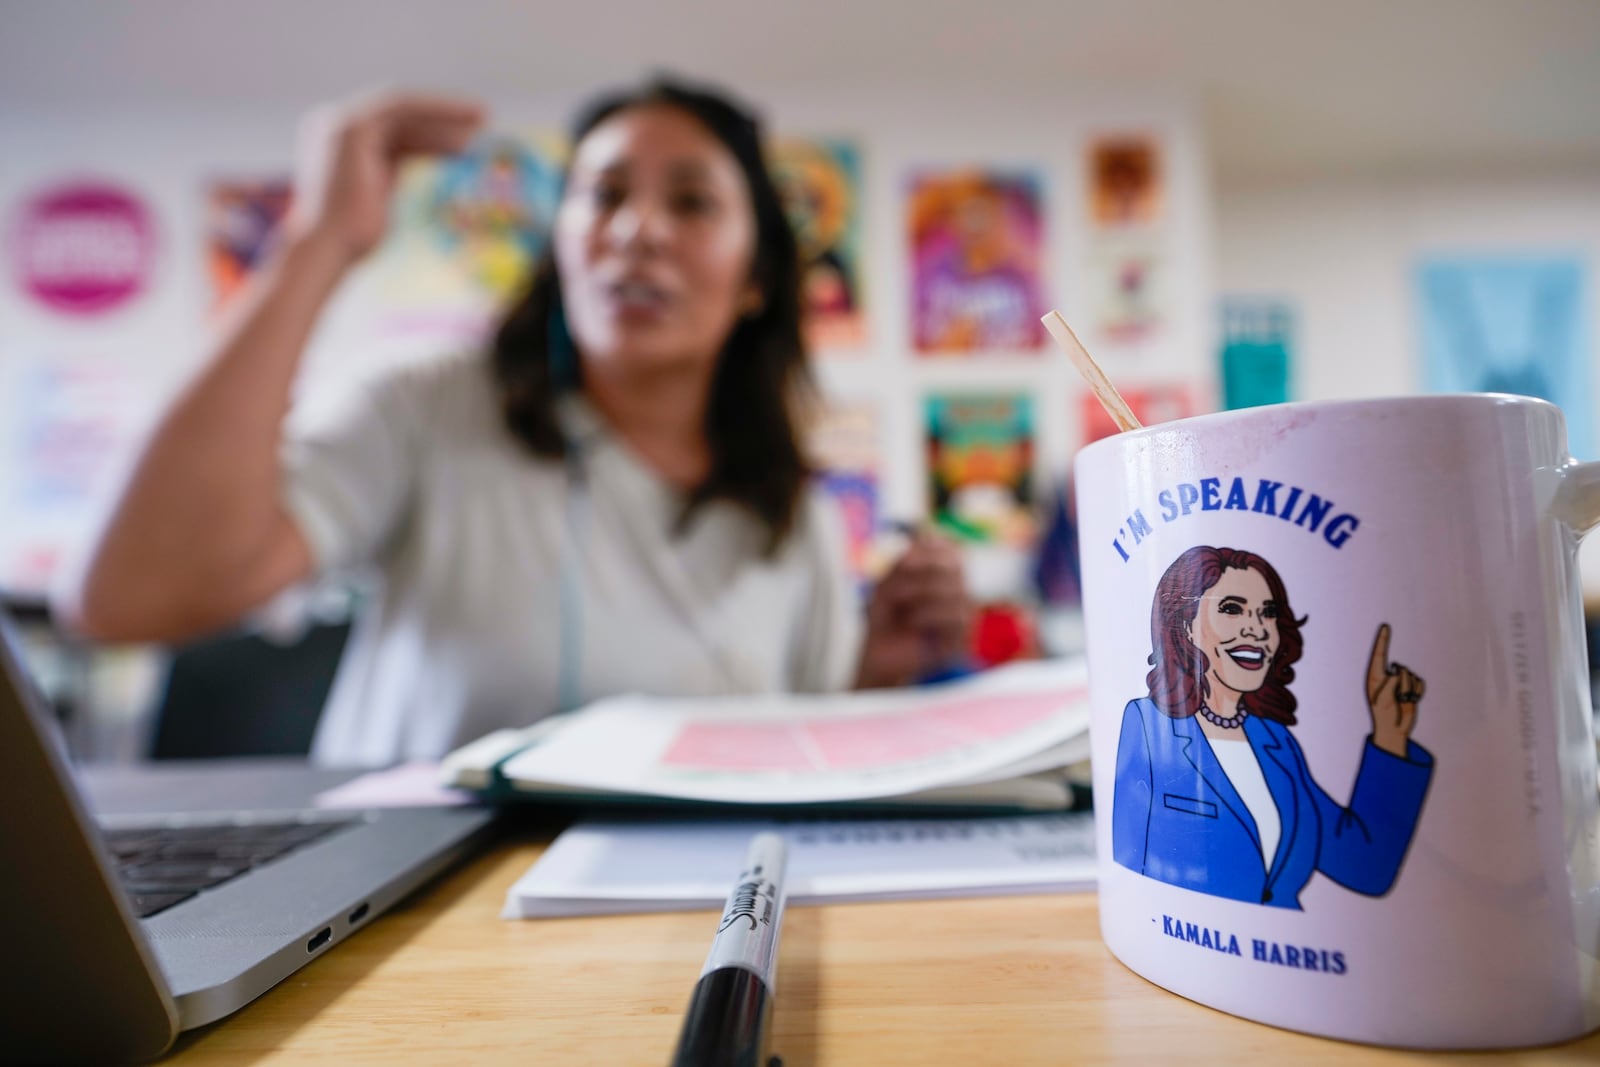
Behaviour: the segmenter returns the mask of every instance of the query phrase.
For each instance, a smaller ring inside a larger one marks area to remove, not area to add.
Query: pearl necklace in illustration
[[[1200,714],[1208,721],[1214,725],[1224,729],[1233,729],[1241,726],[1248,714],[1241,706],[1235,716],[1228,718],[1224,718],[1218,715],[1203,704],[1200,709]]]

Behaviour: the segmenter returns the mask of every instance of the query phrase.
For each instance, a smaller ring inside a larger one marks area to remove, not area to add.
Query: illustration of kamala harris
[[[1315,871],[1362,895],[1383,896],[1394,885],[1414,832],[1432,774],[1433,757],[1410,738],[1424,690],[1423,680],[1402,665],[1388,663],[1389,626],[1378,627],[1364,686],[1372,723],[1348,806],[1336,802],[1314,781],[1300,745],[1288,728],[1295,723],[1296,698],[1288,689],[1303,648],[1300,619],[1296,620],[1280,577],[1265,559],[1248,551],[1200,546],[1181,554],[1159,581],[1152,608],[1149,694],[1126,705],[1118,746],[1113,803],[1113,854],[1117,863],[1155,879],[1216,896],[1292,909]]]

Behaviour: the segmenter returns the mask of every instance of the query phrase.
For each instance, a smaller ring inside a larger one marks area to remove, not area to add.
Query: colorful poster
[[[1196,390],[1190,383],[1161,383],[1123,387],[1119,391],[1141,424],[1148,426],[1187,417],[1201,413]],[[1079,393],[1080,417],[1085,445],[1120,432],[1116,424],[1093,393],[1086,391]]]
[[[60,184],[26,200],[12,226],[10,253],[17,284],[28,297],[50,311],[69,316],[97,316],[123,306],[148,287],[156,255],[155,225],[150,211],[134,193],[104,181],[78,181]]]
[[[3,378],[6,404],[0,424],[6,428],[0,447],[5,469],[0,484],[5,522],[0,528],[0,585],[15,591],[44,592],[66,548],[81,535],[103,488],[105,477],[128,449],[143,407],[139,387],[124,363],[80,358],[67,360],[15,361]]]
[[[465,154],[448,160],[415,162],[404,169],[397,191],[391,233],[377,260],[382,300],[389,307],[382,324],[384,333],[425,337],[431,340],[472,343],[482,339],[500,308],[519,291],[544,248],[559,200],[564,151],[554,138],[537,136],[503,136],[484,138]]]
[[[1292,364],[1292,311],[1285,301],[1273,298],[1229,297],[1222,303],[1223,345],[1220,355],[1223,408],[1229,410],[1285,402],[1291,398]]]
[[[919,353],[961,354],[985,351],[1036,351],[1047,337],[1039,318],[1046,312],[1042,267],[1045,246],[1041,202],[1042,180],[1036,174],[969,171],[917,175],[910,181],[907,220],[912,272],[913,344]]]
[[[857,577],[864,580],[874,576],[878,562],[874,549],[880,516],[881,439],[876,406],[864,401],[832,401],[822,411],[807,433],[811,461],[818,471],[821,487],[838,503],[844,519],[850,564]]]
[[[1163,180],[1160,149],[1154,139],[1142,134],[1101,137],[1090,144],[1088,152],[1089,217],[1095,226],[1105,228],[1151,224],[1159,221],[1163,208]]]
[[[211,184],[206,194],[206,257],[212,288],[212,314],[220,312],[260,263],[269,247],[269,241],[289,208],[290,182],[284,178],[248,181],[216,181]]]
[[[1092,325],[1101,344],[1113,346],[1146,342],[1162,325],[1166,315],[1167,296],[1161,220],[1164,208],[1163,179],[1159,144],[1147,134],[1127,134],[1097,138],[1087,148],[1087,213],[1091,227],[1086,269],[1086,284]]]
[[[850,470],[822,470],[818,476],[821,487],[837,504],[843,519],[847,541],[847,555],[851,573],[863,582],[872,578],[876,570],[874,544],[878,526],[880,493],[877,472]]]
[[[785,139],[775,143],[769,164],[797,239],[803,267],[802,296],[808,345],[823,351],[861,347],[865,339],[861,250],[861,172],[859,154],[854,145],[842,141]]]
[[[1104,237],[1095,242],[1091,256],[1088,283],[1094,325],[1101,339],[1112,344],[1127,344],[1147,339],[1161,326],[1165,301],[1165,281],[1163,265],[1156,241],[1141,237],[1116,238]]]
[[[1025,394],[930,395],[926,402],[926,442],[931,511],[941,526],[963,540],[1027,547],[1034,537],[1034,442],[1031,398]]]
[[[1583,263],[1573,256],[1508,256],[1424,261],[1419,272],[1425,387],[1434,392],[1503,392],[1538,397],[1558,405],[1566,416],[1569,447],[1578,459],[1594,459],[1594,405],[1589,366],[1593,357],[1585,299],[1588,290]]]

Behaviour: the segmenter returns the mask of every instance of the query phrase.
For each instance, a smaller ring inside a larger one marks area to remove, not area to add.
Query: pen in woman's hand
[[[959,549],[944,536],[915,524],[895,521],[888,526],[910,539],[907,547],[874,588],[867,610],[868,631],[858,685],[862,686],[909,685],[965,672],[965,658],[975,609],[967,593]]]

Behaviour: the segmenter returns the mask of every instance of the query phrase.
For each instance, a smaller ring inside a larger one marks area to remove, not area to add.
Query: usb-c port
[[[354,909],[348,916],[348,924],[353,925],[358,923],[366,917],[369,911],[369,904],[364,902]]]
[[[332,936],[332,932],[331,927],[325,927],[310,939],[307,944],[307,952],[314,952],[330,941]]]

